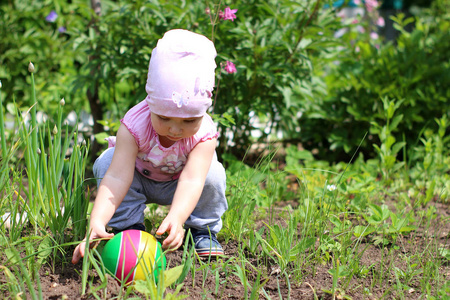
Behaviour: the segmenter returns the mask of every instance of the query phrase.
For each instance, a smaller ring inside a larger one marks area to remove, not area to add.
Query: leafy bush
[[[218,53],[218,77],[214,110],[216,117],[234,116],[235,123],[230,130],[234,136],[225,135],[226,125],[219,125],[222,132],[221,145],[223,152],[229,144],[237,145],[232,150],[241,157],[253,141],[249,133],[256,127],[249,115],[254,114],[268,124],[268,128],[255,128],[261,131],[261,139],[265,139],[272,131],[279,130],[286,132],[285,136],[292,136],[298,128],[298,120],[292,117],[298,113],[303,99],[291,97],[295,88],[310,93],[311,89],[309,81],[312,67],[310,56],[321,53],[334,44],[332,34],[338,25],[330,10],[322,11],[323,0],[305,2],[245,0],[234,2],[231,9],[239,9],[235,21],[220,20],[218,13],[224,10],[226,5],[212,2],[202,3],[195,1],[106,1],[102,2],[101,16],[97,16],[85,2],[75,1],[69,4],[64,1],[45,1],[40,4],[24,2],[0,6],[8,18],[1,23],[4,29],[12,28],[4,44],[8,50],[2,61],[8,63],[0,72],[5,88],[11,80],[10,86],[21,92],[6,90],[6,99],[12,99],[12,94],[22,99],[25,73],[17,73],[13,66],[27,63],[32,58],[41,75],[46,81],[37,83],[38,89],[43,93],[52,93],[58,96],[65,95],[67,103],[79,107],[87,107],[88,102],[94,118],[94,134],[105,130],[98,121],[105,119],[113,122],[121,117],[126,110],[145,97],[145,85],[148,62],[153,48],[160,37],[169,29],[182,28],[197,32],[214,39]],[[236,74],[227,74],[223,69],[225,61],[232,61],[237,67]],[[54,23],[46,21],[45,17],[53,8],[59,16]],[[58,31],[59,26],[65,26],[67,30],[64,34]],[[70,97],[66,96],[69,89],[72,91]]]
[[[332,1],[275,1],[243,0],[235,1],[230,8],[237,9],[235,21],[221,20],[217,15],[227,6],[221,2],[124,0],[120,1],[102,1],[101,15],[97,16],[85,1],[76,0],[70,1],[14,1],[0,5],[0,27],[6,34],[0,46],[0,76],[5,94],[5,103],[14,100],[20,104],[29,99],[25,67],[31,59],[37,67],[37,100],[44,111],[57,110],[53,100],[65,97],[68,108],[90,109],[94,119],[94,134],[108,130],[113,135],[118,121],[129,108],[145,97],[145,86],[148,62],[153,48],[160,37],[169,29],[182,28],[203,34],[214,40],[218,51],[218,70],[213,113],[217,119],[233,117],[235,122],[220,122],[220,152],[231,152],[241,158],[253,142],[270,140],[274,134],[285,141],[303,143],[308,150],[319,147],[319,157],[333,160],[352,153],[366,133],[370,133],[361,148],[367,157],[376,155],[371,142],[379,142],[370,124],[378,121],[383,114],[382,98],[404,101],[398,112],[404,116],[396,131],[396,140],[401,141],[404,133],[407,143],[417,143],[419,134],[426,126],[436,127],[433,119],[446,113],[449,99],[448,50],[449,24],[445,1],[437,0],[434,5],[415,21],[415,30],[411,33],[403,31],[396,45],[392,44],[380,45],[379,39],[371,41],[369,34],[374,25],[362,19],[366,34],[359,34],[351,22],[341,22],[333,8],[324,6]],[[227,60],[236,64],[237,72],[229,75],[223,68]],[[338,40],[334,34],[341,29],[350,31]],[[58,17],[51,22],[45,19],[53,9]],[[398,16],[397,21],[399,31],[408,21]],[[91,149],[94,154],[98,149],[93,145]],[[256,131],[258,137],[251,136]]]
[[[237,17],[234,21],[222,20],[218,17],[219,11],[224,11],[224,5],[212,3],[199,3],[195,1],[163,2],[123,1],[106,7],[102,16],[96,19],[95,26],[88,32],[81,30],[75,34],[74,44],[78,50],[85,52],[91,59],[83,62],[82,75],[76,79],[76,88],[88,89],[91,93],[96,94],[105,107],[101,115],[108,111],[117,119],[130,107],[145,97],[145,81],[148,63],[152,49],[165,31],[175,28],[184,28],[203,34],[214,40],[218,53],[218,77],[215,94],[214,113],[218,118],[232,116],[235,122],[231,127],[232,136],[226,134],[229,124],[220,123],[221,136],[220,145],[222,152],[226,150],[233,151],[241,157],[253,141],[249,131],[256,129],[249,115],[254,114],[271,125],[269,129],[259,128],[263,140],[275,129],[293,133],[298,127],[297,119],[290,117],[298,113],[302,100],[290,97],[294,88],[309,90],[308,82],[312,67],[309,54],[322,51],[334,43],[330,37],[336,25],[334,17],[328,12],[319,13],[322,4],[320,0],[307,3],[297,3],[290,1],[235,1],[232,8],[238,9]],[[226,61],[234,62],[237,67],[237,72],[231,75],[222,70]],[[236,146],[231,149],[226,149],[230,144]],[[90,98],[91,108],[93,104]]]
[[[448,55],[450,48],[448,41],[450,37],[448,11],[429,10],[427,17],[404,19],[401,14],[396,17],[396,28],[401,31],[397,44],[389,43],[383,45],[356,39],[354,35],[348,35],[348,46],[344,49],[342,58],[338,64],[329,68],[327,73],[318,73],[324,76],[328,90],[323,99],[314,105],[310,103],[305,109],[304,120],[302,124],[302,139],[321,146],[320,157],[330,159],[334,159],[343,153],[352,154],[367,132],[368,138],[363,142],[361,150],[368,156],[374,157],[372,143],[379,143],[375,127],[371,126],[371,122],[377,123],[384,113],[383,97],[404,102],[396,111],[404,117],[397,125],[395,136],[396,140],[404,140],[408,145],[415,146],[421,133],[426,127],[437,131],[437,125],[433,120],[449,114],[450,82],[449,62]],[[402,29],[408,22],[415,22],[415,29],[410,33]]]
[[[221,76],[218,97],[215,107],[215,113],[222,114],[227,112],[235,118],[235,124],[229,129],[233,134],[231,138],[222,134],[221,144],[229,143],[234,146],[229,150],[241,157],[252,141],[251,130],[260,130],[260,141],[265,141],[269,134],[279,131],[283,131],[283,138],[289,138],[297,134],[299,123],[296,117],[306,101],[305,97],[292,97],[296,90],[311,93],[312,88],[311,76],[313,67],[311,56],[327,53],[336,44],[332,35],[338,24],[331,10],[322,10],[322,1],[254,1],[236,1],[233,8],[239,8],[235,22],[225,22],[216,27],[216,44],[220,56],[225,60],[232,60],[237,67],[237,72],[231,76]],[[258,118],[264,125],[258,128],[253,115]],[[225,132],[223,125],[220,129]]]
[[[40,107],[47,111],[51,110],[56,113],[57,105],[52,105],[64,96],[69,108],[81,107],[83,99],[77,98],[69,93],[71,84],[77,73],[77,62],[78,54],[74,52],[67,42],[70,38],[67,31],[74,27],[83,25],[80,21],[81,17],[75,13],[86,6],[85,1],[74,1],[70,4],[59,1],[9,1],[0,5],[0,31],[6,33],[2,35],[2,43],[0,43],[0,80],[2,81],[5,101],[10,103],[14,100],[20,105],[24,107],[32,104],[24,102],[31,97],[28,87],[30,83],[27,71],[28,62],[33,61],[39,73],[36,82]],[[47,18],[53,9],[55,14],[53,18]]]

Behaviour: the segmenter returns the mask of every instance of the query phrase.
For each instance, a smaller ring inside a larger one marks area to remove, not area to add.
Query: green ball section
[[[166,268],[166,258],[164,254],[160,243],[157,240],[157,247],[155,257],[155,267],[153,272],[156,284],[157,282],[158,284],[158,276],[161,272],[161,276],[163,276],[163,272]]]
[[[107,242],[101,254],[102,259],[105,267],[109,274],[115,276],[115,272],[117,268],[118,260],[120,253],[122,237],[122,232],[120,232]]]

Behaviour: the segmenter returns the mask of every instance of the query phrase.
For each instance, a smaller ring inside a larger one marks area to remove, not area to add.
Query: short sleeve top
[[[135,167],[143,176],[156,181],[169,181],[177,179],[186,163],[189,154],[196,145],[201,142],[219,137],[216,126],[208,114],[204,115],[200,128],[194,136],[176,141],[174,144],[167,148],[161,145],[158,135],[153,128],[151,121],[151,111],[145,100],[144,100],[129,110],[121,121],[133,136],[138,147],[138,155],[136,161]],[[110,146],[114,146],[116,141],[110,140]]]

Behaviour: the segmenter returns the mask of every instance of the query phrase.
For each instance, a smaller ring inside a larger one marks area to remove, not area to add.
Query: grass
[[[167,253],[169,267],[157,286],[152,279],[127,286],[122,282],[114,299],[181,299],[196,295],[203,298],[226,298],[236,296],[245,299],[296,299],[300,289],[315,299],[330,296],[334,299],[369,298],[392,298],[399,299],[422,298],[439,299],[449,294],[450,287],[448,283],[450,254],[448,243],[450,219],[440,212],[440,206],[448,205],[450,166],[446,117],[436,121],[441,128],[437,133],[425,131],[416,146],[392,142],[390,119],[377,127],[382,144],[376,146],[380,157],[366,161],[355,151],[355,160],[349,163],[330,164],[314,160],[311,154],[293,147],[286,149],[285,164],[278,163],[276,148],[252,167],[226,156],[229,209],[223,217],[224,228],[218,236],[224,245],[233,245],[224,257],[217,260],[202,260],[186,247],[181,255]],[[0,215],[9,217],[0,220],[0,251],[4,254],[0,262],[0,292],[4,297],[40,299],[45,296],[39,273],[42,266],[64,266],[68,264],[74,246],[85,234],[90,194],[87,188],[93,184],[85,178],[89,147],[79,139],[79,134],[63,124],[64,114],[62,101],[56,116],[41,124],[36,123],[35,113],[40,108],[34,97],[27,113],[32,114],[30,124],[18,107],[15,130],[5,129],[2,121],[0,128],[2,151],[0,186],[1,190]],[[100,299],[108,299],[108,283],[114,280],[106,273],[99,254],[100,248],[87,250],[80,272],[80,296]],[[408,160],[399,163],[396,155],[401,151],[410,154]],[[155,213],[147,217],[146,223],[157,223],[161,218]],[[386,107],[397,107],[401,104],[384,99]]]

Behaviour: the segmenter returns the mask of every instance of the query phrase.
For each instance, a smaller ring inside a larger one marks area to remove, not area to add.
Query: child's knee
[[[93,167],[93,173],[96,178],[103,178],[105,174],[111,163],[114,152],[114,148],[109,148],[103,152],[95,161]]]

